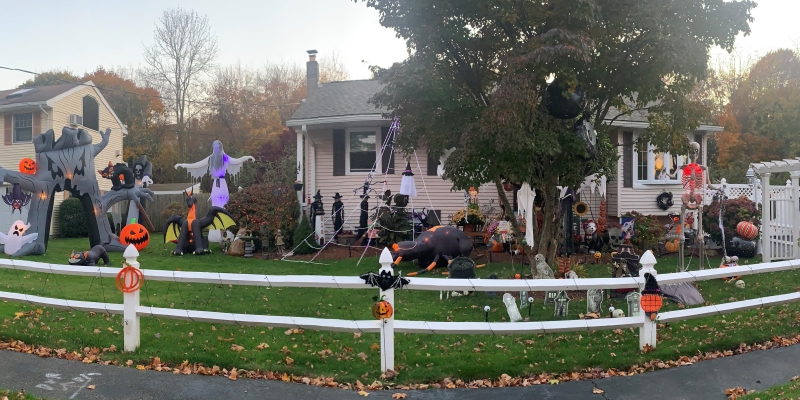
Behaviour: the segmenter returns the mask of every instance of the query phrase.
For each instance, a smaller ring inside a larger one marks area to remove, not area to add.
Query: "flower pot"
[[[467,233],[471,233],[475,231],[475,225],[473,224],[467,224],[463,225],[463,232]]]
[[[303,188],[303,183],[294,183],[293,186],[294,190],[297,191],[301,191]]]

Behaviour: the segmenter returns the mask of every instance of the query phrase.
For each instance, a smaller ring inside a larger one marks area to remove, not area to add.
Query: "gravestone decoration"
[[[522,320],[522,317],[516,304],[516,301],[510,293],[505,293],[503,297],[503,302],[506,306],[510,322],[518,322]]]
[[[74,197],[79,199],[83,208],[91,246],[103,245],[107,251],[124,251],[125,247],[114,233],[108,221],[107,214],[112,205],[120,201],[129,200],[139,203],[142,198],[152,200],[152,192],[148,189],[136,187],[121,187],[101,195],[96,175],[94,162],[95,158],[108,144],[111,133],[110,129],[100,132],[101,140],[98,144],[92,144],[92,137],[86,130],[68,127],[64,127],[60,137],[56,138],[52,129],[33,138],[37,169],[33,175],[0,168],[0,181],[19,185],[23,190],[33,193],[29,206],[27,222],[31,225],[30,231],[39,234],[35,241],[23,245],[13,256],[20,256],[45,254],[47,247],[56,192],[67,191]]]
[[[527,291],[524,291],[520,292],[520,308],[522,308],[527,307],[528,303],[528,293]]]
[[[596,313],[600,315],[603,298],[603,293],[602,289],[591,289],[587,291],[587,313]]]
[[[559,291],[557,295],[554,300],[555,302],[555,309],[554,316],[559,317],[566,317],[568,314],[568,306],[570,299],[565,291]]]
[[[545,300],[544,305],[551,304],[555,304],[555,300],[560,292],[552,291],[547,291],[545,294]]]
[[[638,291],[634,291],[629,293],[626,297],[626,301],[628,306],[628,316],[640,316],[640,303],[641,295]]]

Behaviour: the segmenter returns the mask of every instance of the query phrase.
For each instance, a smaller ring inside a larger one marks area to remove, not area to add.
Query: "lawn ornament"
[[[597,231],[598,235],[602,238],[607,230],[607,204],[605,199],[600,202],[599,211],[600,215],[597,222]]]
[[[24,193],[18,183],[13,183],[11,193],[6,188],[6,195],[3,195],[2,198],[3,202],[11,207],[11,214],[18,210],[21,215],[22,213],[22,208],[28,205],[32,197],[31,193]]]
[[[575,203],[573,207],[573,213],[581,218],[589,212],[589,208],[588,204],[582,201],[578,201],[580,202]]]
[[[602,309],[603,293],[603,289],[589,289],[587,292],[587,314],[591,313],[595,313],[600,314]]]
[[[641,294],[637,291],[632,291],[626,295],[625,299],[627,304],[628,310],[628,315],[632,317],[640,315],[641,308],[640,304]]]
[[[105,169],[96,171],[104,178],[112,180],[112,190],[130,189],[134,187],[135,183],[133,170],[129,168],[126,164],[122,163],[114,164],[110,161]]]
[[[657,206],[662,210],[665,211],[672,207],[674,205],[673,198],[673,193],[665,191],[658,195],[656,199]]]
[[[665,242],[665,250],[670,253],[674,253],[677,252],[680,245],[680,243],[679,239],[676,239]]]
[[[109,265],[109,257],[103,245],[98,245],[93,247],[89,251],[81,252],[77,252],[73,250],[69,258],[69,265],[94,266],[101,260],[103,261],[105,265]]]
[[[737,280],[735,283],[735,286],[740,289],[744,289],[745,287],[745,282],[741,280]]]
[[[737,224],[736,229],[737,234],[746,240],[751,241],[755,239],[758,235],[758,229],[755,224],[750,221],[742,221]]]
[[[407,275],[412,276],[429,271],[438,266],[445,267],[453,258],[461,256],[469,257],[473,247],[471,238],[462,231],[454,227],[436,226],[422,233],[413,241],[405,241],[393,244],[391,251],[395,267],[401,261],[407,261],[418,260],[419,264],[423,269],[417,272],[412,272]]]
[[[716,189],[710,182],[708,171],[706,166],[697,163],[700,153],[700,144],[696,142],[690,142],[689,163],[682,168],[682,173],[681,182],[686,192],[681,196],[682,203],[680,215],[681,215],[681,227],[685,227],[686,210],[696,210],[698,217],[696,240],[700,257],[699,267],[703,270],[705,253],[705,243],[703,230],[702,211],[705,191],[707,187],[709,188]],[[678,258],[681,272],[686,270],[684,254],[684,244],[686,240],[685,229],[679,235],[680,245]]]
[[[412,171],[410,166],[410,162],[407,162],[407,165],[402,175],[400,189],[399,193],[406,196],[413,197],[417,197],[417,192],[414,179],[414,175]]]
[[[224,230],[232,226],[236,225],[233,219],[229,213],[220,207],[211,206],[205,218],[196,219],[196,197],[190,192],[184,192],[186,203],[189,211],[186,217],[182,217],[177,215],[172,215],[166,222],[164,241],[166,243],[172,240],[177,240],[175,250],[171,253],[174,255],[181,255],[192,252],[196,255],[200,255],[210,253],[207,240],[203,238],[202,231],[206,229]]]
[[[279,254],[283,254],[285,250],[285,243],[282,234],[282,230],[278,229],[274,238],[275,239],[276,249]]]
[[[148,186],[153,184],[152,176],[152,163],[148,161],[146,155],[141,155],[135,162],[131,159],[127,165],[132,169],[135,186],[141,188],[147,188]],[[132,202],[129,205],[127,217],[129,220],[135,218],[142,221],[149,230],[154,231],[154,227],[150,222],[149,218],[141,204],[136,204]]]
[[[24,174],[30,175],[34,175],[36,173],[37,165],[35,160],[29,157],[24,157],[19,163],[18,167],[20,172]]]
[[[731,246],[729,250],[729,254],[737,256],[741,258],[751,258],[755,257],[757,249],[757,244],[753,241],[749,241],[738,237],[734,237],[731,242]]]
[[[722,258],[721,263],[719,268],[735,267],[739,266],[738,263],[739,256],[726,256]],[[721,279],[724,281],[737,280],[741,278],[741,275],[733,277],[725,277]]]
[[[310,210],[312,221],[314,227],[316,242],[324,241],[324,220],[325,216],[324,205],[322,201],[323,196],[321,194],[319,189],[314,196],[315,201],[310,204]]]
[[[621,318],[625,317],[625,314],[623,310],[619,309],[616,309],[612,311],[612,318]]]
[[[27,222],[31,225],[30,231],[40,233],[36,239],[23,245],[16,255],[44,254],[49,240],[49,230],[54,204],[53,199],[57,192],[69,191],[73,197],[80,199],[89,235],[89,241],[92,246],[103,244],[108,251],[124,251],[126,247],[120,243],[109,222],[107,214],[112,205],[120,201],[133,201],[138,204],[142,199],[152,199],[152,192],[147,189],[137,188],[124,188],[108,191],[101,195],[96,173],[95,156],[105,149],[111,137],[111,129],[100,132],[101,141],[93,145],[91,133],[83,129],[64,127],[61,131],[61,135],[57,138],[53,130],[34,136],[32,142],[35,153],[36,170],[33,174],[7,170],[0,168],[0,176],[3,182],[19,184],[23,191],[33,193],[28,208]]]
[[[663,305],[662,294],[657,282],[654,276],[645,272],[644,277],[646,281],[644,289],[642,291],[640,300],[642,309],[649,317],[650,321],[655,321],[657,317],[657,314]]]
[[[30,228],[31,224],[26,224],[20,220],[16,220],[11,226],[7,235],[0,232],[0,243],[4,244],[3,249],[5,254],[14,256],[18,254],[23,246],[34,241],[38,238],[38,233],[33,233],[29,235],[25,235],[25,232]]]
[[[601,244],[599,236],[597,233],[597,225],[594,221],[590,219],[583,222],[584,235],[583,239],[587,246],[589,253],[591,254],[601,250]]]
[[[702,295],[692,282],[681,282],[680,283],[659,285],[661,291],[664,298],[666,298],[676,303],[688,306],[695,305],[704,304],[705,301]]]
[[[558,274],[560,279],[568,275],[571,271],[571,257],[558,257]],[[538,262],[539,260],[535,258],[535,260],[537,263],[537,272],[540,267]],[[548,272],[541,266],[545,274]],[[544,261],[544,258],[541,259]]]
[[[147,229],[142,225],[138,223],[134,217],[120,232],[120,242],[124,245],[132,245],[139,251],[143,250],[149,245],[150,235]]]
[[[534,279],[555,279],[555,277],[552,268],[545,262],[545,258],[543,254],[536,254],[534,257],[535,266],[535,270]]]
[[[593,258],[594,256],[595,262],[598,262],[602,257],[602,253],[598,251],[599,252],[595,252]]]
[[[558,292],[554,299],[555,307],[554,316],[559,317],[566,317],[568,314],[568,307],[570,299],[566,292],[562,290]]]
[[[344,203],[341,201],[342,197],[338,192],[333,196],[334,202],[332,205],[332,214],[334,217],[334,236],[338,236],[342,229],[344,222]]]
[[[620,236],[621,241],[628,241],[632,240],[635,236],[635,219],[632,217],[622,217],[621,220],[621,238]]]
[[[144,276],[142,271],[138,268],[136,268],[126,263],[122,269],[118,273],[115,282],[116,288],[124,293],[131,293],[140,289],[144,282]]]
[[[618,251],[622,242],[622,232],[620,227],[614,227],[608,229],[609,235],[609,244],[613,251]]]
[[[579,85],[571,87],[563,78],[555,78],[547,87],[545,93],[545,106],[549,114],[554,117],[560,119],[572,119],[581,114],[585,102],[583,88]]]
[[[372,311],[373,317],[379,320],[387,319],[392,317],[393,313],[393,307],[388,301],[384,300],[385,296],[382,296],[380,300],[373,306]]]
[[[509,293],[505,293],[503,296],[503,302],[506,306],[510,322],[517,322],[522,321],[522,317],[519,310],[516,302],[513,296]]]

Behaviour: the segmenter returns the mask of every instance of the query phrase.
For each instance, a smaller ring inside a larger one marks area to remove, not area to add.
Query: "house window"
[[[348,173],[367,173],[373,170],[376,164],[378,151],[377,135],[377,131],[350,131],[347,136],[347,169]]]
[[[668,183],[672,184],[677,183],[680,179],[681,172],[680,167],[688,162],[686,155],[674,155],[667,152],[655,152],[653,146],[641,143],[635,146],[635,155],[637,160],[636,181],[640,183]]]
[[[32,141],[33,123],[33,117],[32,113],[13,114],[13,143],[23,143]]]
[[[88,95],[83,97],[83,126],[87,128],[99,131],[99,106],[97,100],[91,96]]]

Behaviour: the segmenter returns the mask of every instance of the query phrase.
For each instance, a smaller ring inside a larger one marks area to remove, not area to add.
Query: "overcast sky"
[[[336,50],[349,71],[352,79],[369,78],[368,64],[387,66],[406,57],[405,43],[379,24],[377,12],[351,0],[264,0],[256,1],[234,0],[207,0],[185,1],[163,0],[111,1],[71,0],[67,1],[41,1],[31,0],[7,2],[3,6],[3,55],[0,59],[0,66],[25,69],[37,72],[66,68],[79,75],[103,65],[107,68],[136,66],[140,64],[143,46],[152,42],[154,24],[165,8],[179,5],[209,16],[212,27],[217,36],[220,50],[219,63],[224,65],[239,62],[245,65],[258,67],[268,63],[303,63],[307,60],[306,49],[317,49],[322,57]],[[800,45],[800,29],[797,24],[797,17],[800,13],[800,0],[758,0],[759,6],[755,9],[751,35],[737,42],[743,50],[762,54],[771,49],[782,47],[797,48],[792,40]],[[0,89],[13,88],[30,78],[29,74],[0,70]]]

